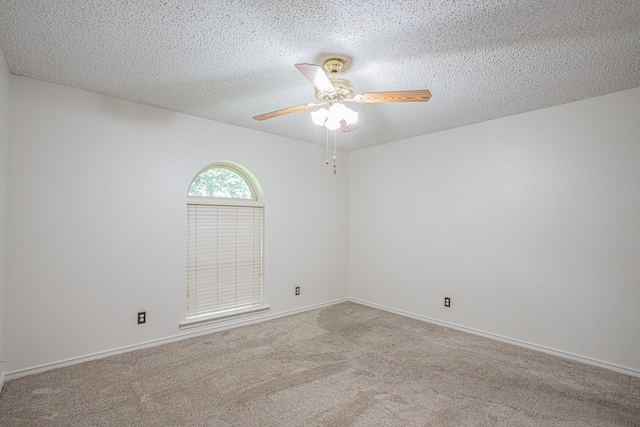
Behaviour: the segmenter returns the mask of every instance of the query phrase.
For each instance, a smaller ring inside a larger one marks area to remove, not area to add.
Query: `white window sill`
[[[262,304],[253,306],[236,309],[228,310],[211,314],[189,317],[179,323],[179,328],[182,330],[197,327],[208,324],[230,319],[231,318],[242,317],[256,314],[268,311],[270,310],[270,306],[266,304]]]

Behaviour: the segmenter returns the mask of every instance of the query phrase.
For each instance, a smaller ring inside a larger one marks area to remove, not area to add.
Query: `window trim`
[[[264,300],[262,304],[247,307],[231,309],[210,314],[206,314],[185,318],[179,323],[179,327],[181,330],[188,329],[216,322],[257,314],[269,311],[270,307]]]
[[[222,206],[254,207],[264,207],[264,202],[247,199],[224,198],[218,197],[196,196],[188,196],[187,201],[187,205],[199,205]]]

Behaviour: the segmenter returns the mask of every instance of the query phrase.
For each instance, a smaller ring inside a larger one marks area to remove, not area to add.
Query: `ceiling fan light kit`
[[[311,114],[313,122],[318,125],[323,126],[330,130],[336,130],[341,127],[341,122],[344,121],[347,126],[356,123],[358,118],[358,113],[352,110],[340,103],[336,103],[328,107],[324,107],[312,112]]]
[[[311,113],[313,123],[327,128],[327,157],[328,155],[328,130],[334,130],[334,173],[336,173],[336,163],[335,159],[336,145],[335,129],[341,128],[343,132],[350,132],[357,129],[358,113],[346,107],[343,103],[353,101],[361,103],[414,102],[427,102],[431,97],[430,90],[417,90],[355,94],[353,85],[349,80],[336,77],[337,73],[345,67],[346,60],[339,58],[332,58],[325,61],[322,66],[304,63],[295,65],[298,70],[310,81],[315,85],[315,96],[321,104],[309,103],[287,108],[252,117],[260,121],[319,106],[323,107]],[[330,79],[323,69],[331,75]]]

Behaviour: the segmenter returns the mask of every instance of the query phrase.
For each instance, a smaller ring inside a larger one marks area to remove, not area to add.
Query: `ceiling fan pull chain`
[[[326,131],[326,163],[328,166],[329,162],[328,158],[329,148],[329,129],[325,127]]]
[[[336,160],[336,132],[334,129],[333,134],[334,144],[333,163],[333,169],[335,175],[336,173],[336,165],[337,167]]]

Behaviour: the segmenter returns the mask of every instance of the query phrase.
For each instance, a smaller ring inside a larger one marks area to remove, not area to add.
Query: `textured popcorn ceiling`
[[[253,121],[252,116],[295,105],[315,101],[312,85],[293,67],[297,62],[319,63],[332,54],[342,54],[352,59],[342,77],[353,81],[357,93],[429,88],[434,96],[428,103],[348,104],[360,114],[360,129],[349,134],[338,134],[338,143],[344,149],[356,149],[615,92],[640,86],[640,1],[532,0],[405,1],[323,0],[319,1],[207,0],[0,0],[0,45],[12,73],[306,141],[325,144],[325,131],[311,122],[309,110],[261,122]]]

